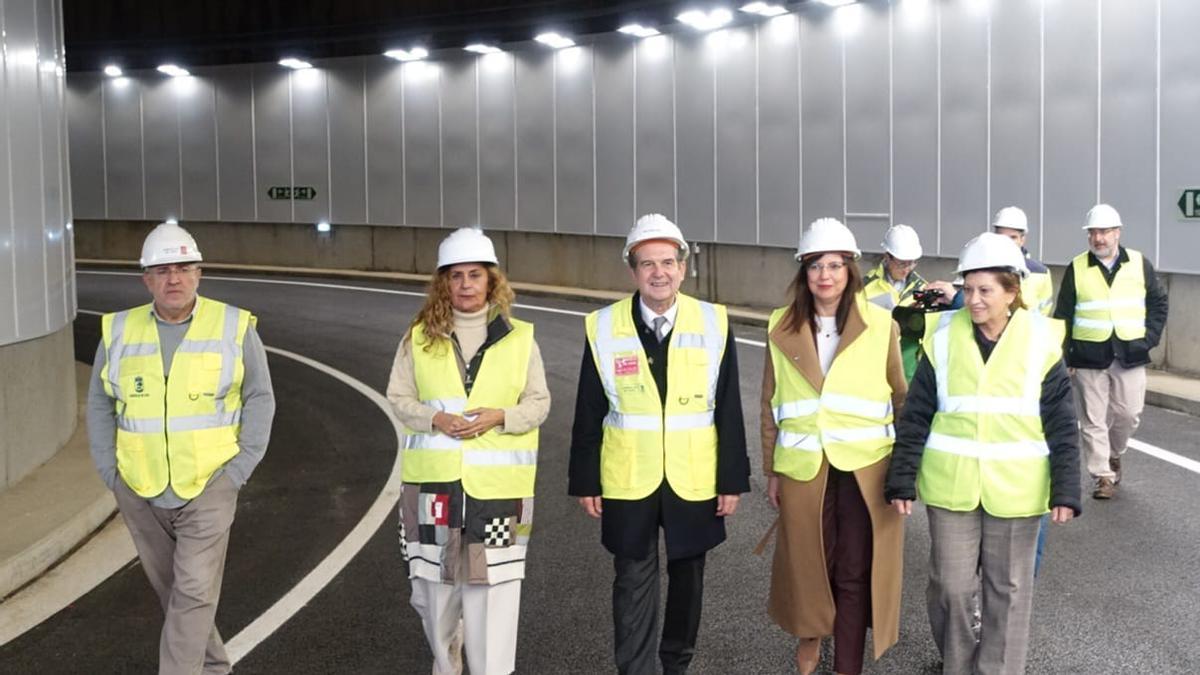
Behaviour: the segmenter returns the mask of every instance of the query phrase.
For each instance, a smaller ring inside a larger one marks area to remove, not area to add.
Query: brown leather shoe
[[[1095,488],[1092,495],[1094,499],[1105,500],[1113,498],[1116,492],[1116,487],[1112,479],[1102,477],[1097,480]]]
[[[1113,485],[1118,485],[1121,481],[1121,457],[1118,455],[1114,456],[1110,456],[1109,463],[1110,470],[1114,472],[1115,476],[1113,480]]]
[[[798,672],[802,675],[810,675],[815,672],[820,660],[820,648],[821,642],[820,638],[801,638],[796,651],[796,660]]]

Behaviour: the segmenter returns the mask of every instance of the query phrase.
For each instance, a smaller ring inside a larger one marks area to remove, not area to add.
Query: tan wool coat
[[[788,632],[799,637],[824,637],[832,634],[835,611],[823,541],[822,510],[829,464],[825,459],[817,475],[810,481],[796,481],[780,475],[780,517],[773,565],[768,610],[772,619]],[[876,660],[898,640],[903,550],[903,519],[884,500],[884,482],[891,456],[854,472],[872,522],[873,547],[871,579],[871,626]],[[767,337],[817,391],[821,391],[824,382],[811,323],[806,323],[798,334],[781,324]],[[761,405],[761,432],[764,472],[772,477],[774,447],[778,431],[772,412],[771,400],[776,389],[771,350],[766,350]],[[893,323],[886,372],[878,374],[889,382],[897,420],[907,391],[898,339],[898,327]],[[853,304],[835,354],[835,359],[866,330],[865,319]]]

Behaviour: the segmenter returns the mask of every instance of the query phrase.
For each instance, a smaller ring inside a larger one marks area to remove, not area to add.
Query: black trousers
[[[620,675],[653,675],[656,671],[654,660],[654,642],[659,596],[659,570],[658,551],[656,546],[648,558],[640,559],[614,557],[615,577],[613,587],[613,612],[616,666]],[[667,600],[658,655],[666,675],[686,673],[694,652],[701,617],[705,552],[691,557],[667,560],[668,582]]]

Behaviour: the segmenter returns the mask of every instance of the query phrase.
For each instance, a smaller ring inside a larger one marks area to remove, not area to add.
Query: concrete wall
[[[67,441],[75,430],[77,417],[74,344],[72,326],[68,324],[55,332],[39,338],[0,347],[0,441],[0,491],[15,483],[53,456]]]
[[[434,268],[438,243],[447,233],[447,229],[392,226],[335,226],[330,234],[318,234],[312,226],[288,223],[263,224],[187,223],[186,227],[195,237],[208,262],[429,274]],[[489,232],[508,276],[514,281],[603,290],[628,290],[633,287],[626,267],[620,262],[623,238],[498,230]],[[785,303],[787,288],[797,271],[791,248],[701,243],[699,255],[691,257],[689,275],[682,288],[687,292],[726,304],[765,309]],[[1151,354],[1156,365],[1176,371],[1200,374],[1200,344],[1193,337],[1200,332],[1200,318],[1184,310],[1200,302],[1200,278],[1193,275],[1159,274],[1171,295],[1172,309],[1162,344]],[[123,260],[135,264],[143,240],[155,223],[144,221],[79,221],[76,230],[76,246],[80,259]],[[954,279],[954,258],[925,257],[918,270],[928,279]],[[879,255],[865,254],[861,264],[864,273],[879,262]],[[1057,290],[1064,267],[1050,266]],[[1080,251],[1086,244],[1080,235]]]

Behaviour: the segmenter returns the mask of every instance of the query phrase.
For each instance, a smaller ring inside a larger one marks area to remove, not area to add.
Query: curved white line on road
[[[231,662],[235,664],[248,653],[272,634],[316,596],[358,553],[382,525],[399,500],[401,488],[401,450],[403,429],[391,411],[391,406],[383,395],[359,380],[326,364],[290,351],[265,345],[267,351],[308,366],[344,383],[378,406],[392,424],[396,437],[396,458],[387,482],[364,516],[331,552],[299,582],[267,610],[226,643],[226,649]],[[78,313],[101,316],[105,313],[79,308]],[[93,588],[105,579],[96,579]]]

